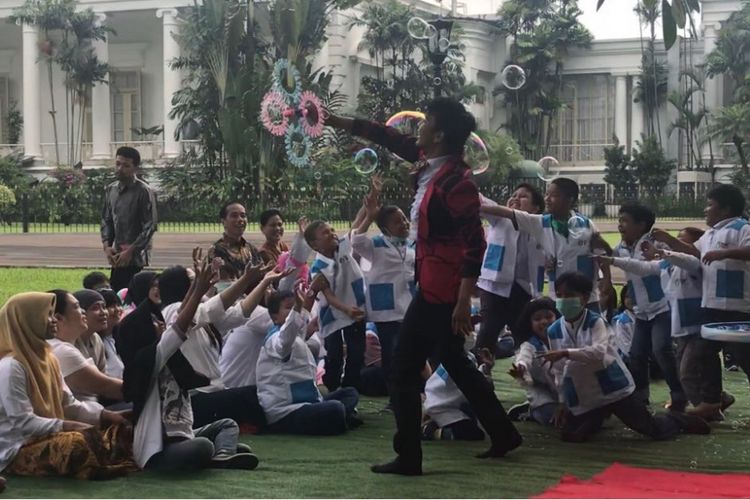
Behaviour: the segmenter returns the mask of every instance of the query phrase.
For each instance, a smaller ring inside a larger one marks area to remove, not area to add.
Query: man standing
[[[419,288],[405,315],[392,364],[391,391],[397,428],[393,445],[397,455],[394,461],[372,467],[372,472],[419,476],[422,472],[422,454],[420,437],[422,370],[428,357],[432,355],[441,363],[466,397],[491,439],[491,447],[480,458],[501,457],[521,444],[522,438],[508,418],[488,381],[470,362],[464,350],[464,337],[473,331],[470,312],[471,296],[478,278],[486,245],[479,215],[479,194],[470,169],[463,160],[464,144],[476,126],[475,119],[459,101],[438,97],[427,106],[426,117],[416,138],[376,123],[330,116],[327,125],[346,130],[384,146],[416,166],[414,178],[416,193],[411,210],[411,236],[416,239],[416,278]]]
[[[110,279],[112,289],[116,291],[127,287],[132,277],[148,265],[152,237],[157,228],[156,204],[154,194],[145,182],[136,177],[140,164],[140,155],[135,148],[123,146],[116,151],[115,174],[118,180],[106,187],[104,207],[102,211],[101,238],[105,255],[112,268]]]

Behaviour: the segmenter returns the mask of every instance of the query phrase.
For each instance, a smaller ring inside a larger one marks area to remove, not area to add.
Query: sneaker
[[[257,456],[251,453],[239,453],[233,454],[223,453],[219,453],[212,458],[211,463],[211,468],[224,469],[233,469],[254,470],[257,466],[259,462]]]
[[[253,453],[253,451],[249,445],[242,443],[238,443],[236,449],[236,453]]]
[[[508,417],[511,421],[523,421],[527,420],[530,408],[530,404],[527,402],[515,405],[510,408],[507,413]]]
[[[356,429],[364,424],[364,421],[357,414],[353,414],[346,417],[346,421],[347,427],[350,430]]]
[[[736,365],[732,364],[725,367],[726,370],[731,372],[735,372],[739,371],[739,367]]]
[[[687,410],[686,414],[699,417],[706,421],[723,421],[724,417],[721,411],[721,403],[712,404],[701,402],[696,406]]]

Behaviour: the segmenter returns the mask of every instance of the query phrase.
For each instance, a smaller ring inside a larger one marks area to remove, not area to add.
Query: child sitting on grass
[[[579,273],[564,273],[555,281],[556,308],[562,315],[547,331],[551,349],[539,356],[550,363],[558,390],[560,403],[554,419],[562,428],[562,440],[572,442],[584,442],[600,429],[604,420],[613,413],[629,428],[657,440],[672,439],[681,432],[703,434],[710,434],[710,427],[703,419],[674,411],[656,416],[652,415],[642,399],[634,396],[635,385],[631,375],[611,341],[607,325],[599,314],[586,309],[593,287],[592,280]]]
[[[532,420],[542,425],[552,425],[558,405],[558,396],[554,378],[540,356],[549,350],[548,327],[554,323],[559,316],[554,301],[546,297],[531,300],[524,308],[513,330],[514,336],[521,344],[509,373],[525,389],[527,401],[510,409],[508,415],[513,420]]]

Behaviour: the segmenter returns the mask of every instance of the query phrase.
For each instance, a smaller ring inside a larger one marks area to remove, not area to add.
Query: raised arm
[[[695,246],[691,244],[685,243],[663,230],[657,229],[652,229],[651,234],[654,240],[665,244],[672,250],[679,252],[688,254],[700,258],[700,250]]]
[[[347,131],[356,136],[362,137],[380,145],[385,147],[400,157],[409,162],[416,162],[420,157],[420,150],[416,144],[416,137],[400,133],[394,128],[385,126],[377,123],[364,120],[345,118],[334,115],[329,115],[326,120],[326,125],[339,129]]]

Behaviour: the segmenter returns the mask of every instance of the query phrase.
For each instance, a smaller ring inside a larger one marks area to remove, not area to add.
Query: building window
[[[480,105],[484,105],[486,101],[486,89],[484,86],[480,86],[475,97],[475,103]]]
[[[112,70],[110,74],[110,80],[112,104],[113,136],[114,142],[131,142],[139,137],[133,132],[133,128],[141,128],[141,76],[139,70]]]
[[[561,162],[598,161],[603,159],[603,148],[611,144],[614,132],[614,112],[615,104],[614,79],[607,75],[577,75],[564,78],[561,96],[564,107],[557,114],[552,129],[550,153]]]

